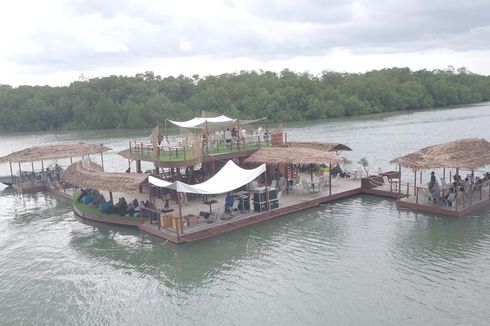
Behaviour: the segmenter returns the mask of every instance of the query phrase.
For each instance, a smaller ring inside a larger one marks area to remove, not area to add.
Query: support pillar
[[[332,164],[330,160],[329,165],[329,196],[333,195],[332,194],[332,175],[331,177]]]
[[[10,161],[9,162],[10,171],[12,183],[14,183],[14,178],[12,169],[12,165]]]
[[[417,174],[417,170],[414,170],[414,196],[417,192],[416,188]]]

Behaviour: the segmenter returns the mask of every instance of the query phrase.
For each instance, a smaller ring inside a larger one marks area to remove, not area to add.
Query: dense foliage
[[[393,111],[418,109],[490,101],[490,77],[473,74],[463,68],[431,71],[424,70],[412,72],[409,68],[393,68],[357,74],[325,72],[319,76],[285,70],[278,74],[271,72],[241,72],[237,74],[188,78],[183,76],[162,78],[149,71],[132,77],[114,76],[74,82],[66,87],[21,86],[16,88],[6,85],[0,85],[0,131],[16,131],[62,129],[138,128],[154,126],[158,122],[161,126],[165,119],[184,120],[200,115],[202,109],[245,119],[251,119],[266,116],[273,120],[285,122],[312,119],[321,119]]]

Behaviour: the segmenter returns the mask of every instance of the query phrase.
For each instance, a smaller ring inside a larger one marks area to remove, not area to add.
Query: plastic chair
[[[305,180],[300,180],[302,181],[302,185],[305,192],[311,192],[311,188],[309,183]]]
[[[232,207],[230,209],[230,213],[233,217],[235,213],[235,211],[237,215],[240,215],[240,212],[238,207],[239,205],[239,200],[235,200],[233,203]]]

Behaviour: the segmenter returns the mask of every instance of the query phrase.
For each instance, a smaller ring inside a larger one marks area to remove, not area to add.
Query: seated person
[[[117,202],[115,206],[114,204],[114,211],[120,215],[121,216],[125,215],[127,212],[128,206],[126,201],[124,197],[120,198],[119,199],[118,204]]]
[[[105,198],[103,194],[99,193],[99,194],[93,202],[88,205],[89,206],[93,207],[97,207],[101,204],[106,202]]]
[[[78,202],[82,202],[82,198],[88,194],[88,190],[82,188],[81,191],[81,192],[77,200]]]
[[[156,208],[154,204],[148,200],[145,203],[145,207],[153,210],[156,210]]]
[[[225,199],[225,213],[227,214],[231,214],[231,207],[233,206],[234,202],[234,197],[230,194],[232,193],[228,193]]]
[[[140,201],[139,205],[134,209],[136,210],[134,211],[139,212],[139,216],[145,217],[148,216],[148,211],[145,211],[146,206],[145,205],[144,201]]]
[[[444,203],[445,206],[452,206],[453,203],[456,195],[457,183],[455,182],[454,181],[447,195],[445,196]]]
[[[128,206],[128,207],[127,211],[129,216],[132,217],[133,217],[135,213],[135,209],[132,201]]]
[[[114,209],[114,207],[110,201],[103,203],[98,206],[98,208],[101,212],[106,213],[112,213],[112,212]]]

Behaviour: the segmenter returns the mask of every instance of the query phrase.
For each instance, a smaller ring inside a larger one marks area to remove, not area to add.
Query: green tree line
[[[151,127],[158,123],[162,124],[165,119],[184,120],[201,115],[201,109],[244,119],[252,119],[267,116],[273,121],[283,122],[316,119],[324,119],[384,112],[420,109],[490,101],[490,77],[471,73],[464,68],[428,71],[429,70],[412,71],[407,68],[392,68],[357,74],[325,71],[320,75],[296,73],[286,69],[279,73],[271,72],[243,71],[239,73],[200,77],[196,75],[189,77],[180,76],[163,78],[150,71],[133,77],[113,76],[74,82],[65,87],[31,86],[12,87],[8,85],[0,85],[0,131],[17,131],[73,129],[137,128]]]

